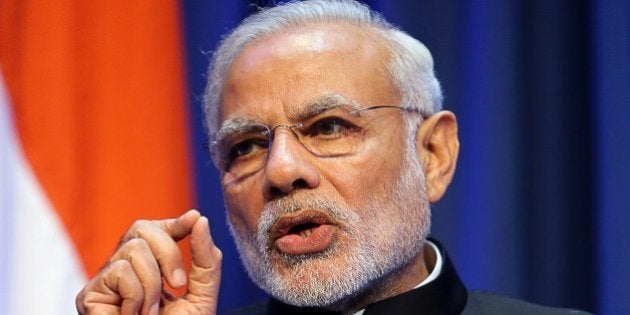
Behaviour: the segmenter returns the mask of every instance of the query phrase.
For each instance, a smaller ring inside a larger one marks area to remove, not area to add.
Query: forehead
[[[325,95],[338,95],[361,104],[392,104],[398,102],[398,95],[386,71],[386,67],[390,60],[390,51],[382,38],[378,35],[353,25],[329,24],[308,25],[289,31],[265,37],[247,45],[237,57],[228,70],[221,97],[220,121],[241,117],[272,119],[281,120],[300,110],[304,106]]]

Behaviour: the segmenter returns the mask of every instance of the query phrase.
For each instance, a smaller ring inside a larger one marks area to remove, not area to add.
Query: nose
[[[268,152],[267,162],[264,169],[263,187],[263,194],[266,200],[270,200],[285,196],[297,189],[312,189],[319,186],[320,176],[315,165],[310,162],[312,155],[298,140],[296,135],[289,129],[284,128],[280,128],[274,131],[275,135]]]

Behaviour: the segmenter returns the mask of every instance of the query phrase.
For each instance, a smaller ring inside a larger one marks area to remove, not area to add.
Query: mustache
[[[307,209],[311,209],[323,212],[339,224],[342,229],[348,225],[355,225],[360,223],[360,217],[355,209],[352,209],[346,205],[333,201],[329,198],[319,194],[305,192],[297,194],[294,194],[271,201],[264,206],[258,222],[258,240],[266,239],[269,234],[274,223],[283,216],[301,211]]]
[[[263,207],[263,215],[268,213],[273,216],[280,216],[297,212],[303,209],[318,209],[331,214],[339,211],[339,207],[336,203],[321,195],[307,194],[301,193],[303,194],[287,196],[270,202]]]

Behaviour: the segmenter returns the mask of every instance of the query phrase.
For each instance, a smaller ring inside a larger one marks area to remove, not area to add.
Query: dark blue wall
[[[461,1],[375,0],[366,2],[428,46],[434,54],[437,73],[446,95],[445,107],[457,114],[460,126],[461,150],[457,173],[446,198],[433,208],[433,234],[445,244],[468,287],[494,291],[544,304],[578,307],[603,314],[630,314],[630,203],[630,4],[623,0],[596,1],[576,0],[513,0]],[[264,7],[268,1],[194,1],[183,2],[191,112],[193,116],[199,208],[210,218],[214,239],[224,252],[225,259],[220,302],[220,312],[261,298],[265,295],[254,287],[244,273],[226,226],[217,174],[201,146],[205,140],[200,107],[209,55],[220,36],[256,9],[250,2]]]

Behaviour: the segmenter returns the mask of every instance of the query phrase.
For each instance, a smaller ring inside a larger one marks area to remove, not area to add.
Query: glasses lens
[[[346,112],[338,111],[337,112],[320,115],[306,122],[299,130],[301,143],[314,154],[321,157],[331,157],[347,155],[355,153],[363,140],[363,123],[361,117]]]
[[[263,125],[251,125],[244,131],[229,134],[216,141],[213,150],[213,158],[217,166],[223,171],[235,175],[241,176],[257,170],[262,166],[266,157],[269,143],[269,129]]]
[[[371,115],[372,109],[385,108],[401,108],[396,106],[376,106],[357,110],[353,106],[335,108],[316,115],[294,125],[278,125],[272,129],[262,124],[253,124],[242,128],[238,131],[225,134],[218,140],[211,142],[210,147],[213,160],[219,169],[225,172],[238,177],[249,175],[261,169],[265,164],[270,143],[274,133],[280,128],[290,129],[302,145],[315,156],[326,158],[345,156],[355,154],[360,151],[367,136],[373,131],[378,130],[373,124],[379,121],[378,115]]]

